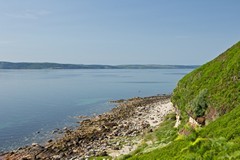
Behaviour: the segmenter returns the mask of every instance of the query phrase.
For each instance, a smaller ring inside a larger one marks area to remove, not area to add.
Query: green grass
[[[138,160],[222,160],[228,159],[233,160],[240,159],[240,78],[240,41],[232,47],[213,60],[190,73],[180,80],[177,87],[174,91],[172,98],[172,102],[179,108],[181,112],[182,124],[180,125],[179,130],[173,127],[175,122],[172,117],[173,115],[169,116],[154,132],[147,134],[141,146],[135,151],[128,155],[123,156],[119,159]],[[208,118],[211,109],[217,111],[218,117],[215,121],[210,121],[209,125],[193,129],[187,124],[188,117],[188,113],[193,113],[194,117],[205,116]],[[182,131],[182,129],[188,132],[187,134],[178,135],[178,131]]]
[[[104,157],[90,157],[89,160],[112,160],[112,157],[106,156],[102,156]]]
[[[136,156],[147,155],[153,151],[160,148],[165,148],[165,146],[168,146],[173,140],[177,138],[178,134],[178,130],[174,128],[173,127],[175,123],[175,119],[174,121],[172,117],[174,115],[169,115],[165,121],[155,130],[152,132],[145,135],[142,145],[138,147],[138,149],[130,154],[126,155],[123,156],[119,158],[120,160],[127,159],[135,159]]]
[[[231,110],[240,104],[240,95],[239,97],[240,89],[240,42],[239,42],[233,46],[229,49],[213,60],[200,67],[184,77],[184,78],[180,80],[178,84],[173,93],[172,102],[176,105],[183,111],[188,111],[191,107],[191,103],[194,99],[202,90],[207,89],[208,91],[206,99],[207,105],[210,107],[216,108],[220,115],[224,114]]]
[[[170,160],[174,159],[183,160],[194,159],[192,160],[213,159],[217,159],[215,160],[221,159],[225,160],[226,159],[240,159],[240,124],[239,126],[240,120],[240,106],[238,106],[229,113],[226,114],[220,118],[201,129],[191,134],[194,134],[194,136],[191,135],[189,136],[177,138],[170,143],[164,147],[155,149],[150,152],[146,153],[142,152],[131,156],[125,159],[134,160],[162,160],[162,159],[166,160]],[[169,128],[166,132],[170,132],[175,129]],[[164,137],[160,133],[159,138]],[[164,128],[159,127],[159,130],[162,130]],[[168,122],[165,122],[166,125]]]
[[[172,98],[172,102],[181,110],[182,123],[180,128],[189,131],[189,135],[180,135],[173,140],[171,135],[167,145],[154,149],[149,152],[144,152],[144,150],[125,159],[134,160],[158,160],[156,159],[173,160],[175,159],[180,160],[209,160],[230,159],[234,160],[240,159],[240,90],[240,41],[225,52],[213,60],[190,73],[180,80],[177,87],[174,91]],[[190,129],[187,123],[188,115],[190,112],[194,117],[205,116],[208,118],[208,113],[211,117],[210,110],[212,109],[217,111],[218,117],[215,121],[211,122],[206,126],[202,128]],[[161,132],[164,128],[159,127],[159,134],[155,133],[154,132],[156,141],[163,139],[167,139],[167,132],[168,133],[174,132],[175,129],[171,128],[169,124],[166,130]],[[204,90],[208,91],[202,94]],[[166,125],[169,122],[165,122]]]

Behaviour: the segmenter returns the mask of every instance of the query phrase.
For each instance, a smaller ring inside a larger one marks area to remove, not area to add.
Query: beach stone
[[[54,155],[52,158],[55,160],[59,160],[63,157],[60,155]]]
[[[103,151],[101,152],[96,156],[108,156],[108,155],[106,151]]]
[[[50,133],[54,134],[58,132],[57,130],[54,130]]]
[[[85,149],[90,150],[92,149],[92,146],[89,146]]]
[[[19,160],[32,160],[32,156],[31,155],[27,155],[23,157]]]
[[[152,122],[154,123],[158,123],[158,121],[156,120],[154,121]]]
[[[18,151],[23,149],[24,148],[20,147],[17,149]],[[1,152],[0,154],[1,156]]]
[[[151,124],[155,121],[160,119],[163,115],[156,112],[156,105],[160,105],[159,102],[163,100],[163,98],[155,97],[149,97],[147,98],[137,98],[130,100],[125,101],[124,104],[119,104],[119,107],[114,108],[110,112],[101,114],[101,115],[84,120],[80,122],[80,126],[75,129],[65,127],[61,129],[56,129],[51,132],[59,134],[59,132],[64,132],[62,138],[54,140],[55,141],[49,140],[45,145],[44,151],[39,154],[37,158],[44,159],[71,159],[74,155],[78,156],[72,159],[85,159],[89,156],[107,156],[111,149],[119,150],[127,144],[131,145],[128,148],[133,145],[133,138],[129,137],[134,137],[140,134],[154,131],[150,128],[149,119]],[[37,147],[30,146],[23,150],[24,154],[26,153],[30,153],[33,151],[40,151],[38,144]],[[18,152],[22,152],[22,150]],[[51,156],[55,155],[55,157]]]
[[[39,146],[39,144],[37,143],[32,143],[32,146]]]

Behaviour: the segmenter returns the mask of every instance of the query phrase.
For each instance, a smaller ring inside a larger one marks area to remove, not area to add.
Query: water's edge
[[[87,118],[80,122],[80,126],[75,129],[64,128],[62,137],[55,140],[50,140],[44,145],[34,143],[30,146],[23,147],[10,153],[8,152],[2,155],[2,157],[11,159],[18,158],[32,158],[49,159],[58,156],[59,158],[86,157],[91,156],[110,155],[114,157],[123,154],[128,154],[120,150],[127,142],[135,143],[138,136],[153,129],[164,120],[164,117],[169,113],[174,111],[173,107],[170,101],[170,95],[158,96],[145,97],[143,98],[137,97],[126,100],[116,101],[121,103],[110,111],[90,118],[86,117],[80,117],[82,118]]]

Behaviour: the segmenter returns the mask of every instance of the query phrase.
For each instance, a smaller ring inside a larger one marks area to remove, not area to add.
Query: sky
[[[240,0],[145,0],[20,0],[0,0],[0,61],[23,62],[51,62],[81,64],[108,64],[112,65],[125,64],[171,64],[194,65],[201,65],[212,59],[227,49],[240,40]]]

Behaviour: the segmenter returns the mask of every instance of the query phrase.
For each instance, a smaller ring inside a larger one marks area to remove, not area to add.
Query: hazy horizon
[[[196,65],[204,64],[217,56],[239,41],[240,29],[240,21],[237,21],[240,11],[238,7],[240,5],[240,1],[236,0],[226,1],[222,0],[202,1],[193,1],[189,0],[183,1],[174,0],[172,1],[154,0],[150,1],[144,0],[133,0],[111,1],[107,0],[97,1],[82,1],[74,0],[70,1],[62,0],[23,1],[12,0],[10,1],[0,1],[0,60],[10,62],[48,62],[70,64],[104,64],[108,65],[131,64]]]
[[[196,66],[194,65],[198,66],[203,64],[147,64],[149,63],[143,64],[145,63],[141,64],[131,64],[125,63],[127,64],[100,64],[94,63],[96,64],[88,63],[63,63],[55,62],[41,61],[43,62],[39,61],[41,62],[27,61],[4,61],[0,60],[0,62],[15,63],[52,63],[61,64],[65,64],[80,65],[108,65],[112,66],[127,65],[178,65],[182,66],[180,65],[185,66],[183,65],[190,66]]]

